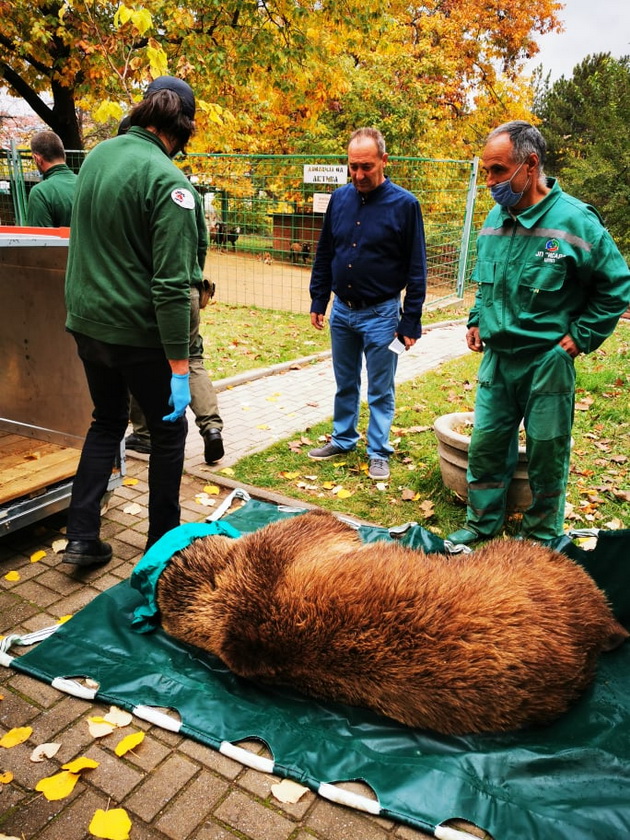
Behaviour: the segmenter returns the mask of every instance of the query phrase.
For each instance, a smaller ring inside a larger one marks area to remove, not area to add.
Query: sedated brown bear
[[[199,539],[173,557],[158,581],[157,598],[164,630],[178,639],[215,654],[237,675],[261,682],[291,686],[312,697],[366,707],[402,723],[447,734],[505,731],[549,722],[560,716],[593,680],[599,653],[618,646],[629,635],[613,616],[604,596],[587,573],[566,556],[533,542],[498,540],[466,556],[429,555],[391,542],[362,543],[355,530],[332,515],[318,510],[278,522],[238,539],[216,536]]]

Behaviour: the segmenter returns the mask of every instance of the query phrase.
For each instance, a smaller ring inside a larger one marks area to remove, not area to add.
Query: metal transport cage
[[[85,435],[91,420],[92,405],[83,369],[73,339],[65,330],[64,278],[67,258],[69,230],[19,227],[0,227],[0,412],[0,534],[8,533],[67,507]],[[121,483],[124,473],[124,451],[122,447],[109,482],[108,492]]]

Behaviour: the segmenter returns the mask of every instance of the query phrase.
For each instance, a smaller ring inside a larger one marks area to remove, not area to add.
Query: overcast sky
[[[552,82],[563,76],[570,77],[573,69],[585,56],[599,52],[609,52],[616,58],[630,54],[630,0],[566,0],[564,7],[559,14],[565,29],[564,33],[539,36],[540,52],[526,64],[526,72],[531,72],[539,63],[543,65],[544,77],[550,72]],[[0,111],[11,114],[25,113],[31,110],[21,101],[0,94]]]
[[[537,65],[542,64],[544,76],[550,73],[552,82],[563,76],[571,77],[573,68],[587,55],[602,52],[609,52],[616,58],[630,54],[630,0],[565,0],[564,5],[558,16],[562,20],[565,32],[549,34],[536,38],[541,50],[527,65],[526,70],[530,73]]]

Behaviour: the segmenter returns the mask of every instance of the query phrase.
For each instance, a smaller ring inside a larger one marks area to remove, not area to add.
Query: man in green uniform
[[[195,422],[204,441],[204,460],[210,465],[219,461],[225,455],[222,435],[223,423],[219,411],[217,394],[205,368],[203,339],[200,333],[200,311],[207,303],[210,296],[210,291],[202,304],[204,284],[209,288],[209,282],[204,280],[204,269],[209,241],[202,199],[197,191],[191,186],[191,191],[195,199],[198,236],[198,270],[192,281],[190,292],[190,343],[189,364],[191,399],[190,407],[195,416]],[[151,454],[151,439],[144,415],[136,399],[132,397],[130,401],[130,418],[133,430],[125,439],[126,450],[147,454]],[[118,136],[126,134],[129,128],[129,117],[125,116],[119,125]]]
[[[197,272],[198,238],[194,197],[186,178],[170,159],[186,145],[194,129],[195,101],[191,88],[179,78],[165,76],[152,81],[143,100],[132,110],[127,134],[100,143],[88,155],[80,171],[73,210],[66,280],[67,327],[75,338],[94,405],[93,420],[86,437],[73,487],[67,526],[68,543],[62,560],[82,567],[105,563],[112,557],[112,546],[100,540],[100,502],[128,422],[130,393],[138,400],[151,434],[152,450],[149,462],[149,522],[147,548],[180,522],[179,494],[187,428],[185,410],[190,401],[189,370],[190,286]]]
[[[630,300],[630,271],[594,208],[563,192],[555,179],[543,176],[546,144],[538,129],[523,121],[513,121],[497,127],[488,137],[481,157],[487,183],[497,204],[488,216],[478,238],[475,278],[479,288],[468,321],[467,344],[474,352],[484,352],[479,371],[474,424],[469,452],[467,525],[447,538],[454,543],[470,544],[497,535],[504,523],[507,492],[517,460],[519,423],[524,420],[532,503],[523,515],[522,537],[544,542],[562,535],[569,466],[575,390],[574,359],[581,353],[593,352],[612,332]]]
[[[33,160],[44,179],[31,189],[28,200],[27,211],[27,224],[31,226],[48,227],[66,227],[70,225],[70,221],[77,177],[66,164],[66,154],[60,138],[53,131],[42,131],[32,137],[31,148]]]

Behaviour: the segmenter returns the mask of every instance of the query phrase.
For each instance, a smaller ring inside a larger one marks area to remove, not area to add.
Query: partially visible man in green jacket
[[[189,371],[190,285],[197,272],[198,238],[194,197],[188,181],[170,159],[186,146],[194,128],[195,100],[191,88],[182,80],[167,75],[151,82],[143,100],[131,111],[129,132],[96,145],[86,158],[79,175],[73,211],[66,279],[67,329],[74,335],[94,404],[93,420],[87,434],[73,488],[67,527],[68,544],[62,560],[80,566],[103,564],[112,557],[112,547],[100,540],[100,503],[129,418],[129,392],[136,398],[146,418],[153,445],[149,463],[149,524],[147,548],[180,522],[179,494],[187,428],[185,412],[190,400]]]
[[[612,332],[630,300],[630,271],[594,208],[563,192],[556,180],[543,175],[546,143],[537,128],[521,120],[501,125],[489,134],[481,157],[487,183],[497,204],[490,212],[478,237],[475,276],[479,288],[468,321],[467,344],[472,351],[484,352],[479,371],[474,423],[469,451],[467,519],[465,528],[448,536],[451,542],[469,544],[495,536],[504,525],[507,492],[518,458],[518,427],[524,419],[532,503],[523,516],[521,536],[544,543],[563,534],[566,487],[568,480],[575,391],[574,359],[581,353],[593,352]]]
[[[51,131],[43,131],[34,135],[30,142],[33,161],[43,177],[42,181],[34,185],[29,194],[27,209],[27,224],[31,226],[46,227],[68,227],[70,222],[77,178],[76,174],[66,165],[66,154],[61,140],[57,134]]]

